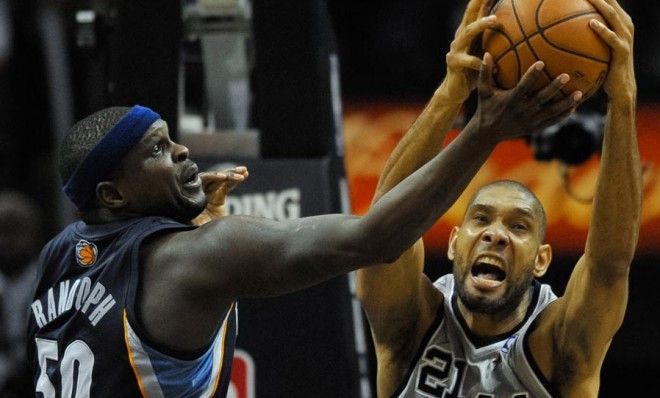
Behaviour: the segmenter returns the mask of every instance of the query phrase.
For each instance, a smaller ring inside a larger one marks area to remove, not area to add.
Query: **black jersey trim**
[[[144,222],[146,218],[136,218],[136,219],[112,221],[112,222],[97,224],[88,224],[83,221],[79,221],[73,224],[73,232],[76,237],[81,238],[95,240],[100,240],[118,233],[122,230],[127,230],[138,224]]]
[[[401,383],[391,396],[393,398],[402,393],[406,386],[408,381],[425,350],[425,349],[434,333],[436,332],[444,319],[444,302],[439,305],[439,307],[436,316],[433,322],[427,330],[408,369]]]
[[[533,280],[532,285],[533,290],[532,297],[524,318],[519,324],[509,331],[495,336],[485,337],[481,337],[472,332],[458,307],[456,291],[452,292],[451,301],[451,305],[456,318],[461,328],[468,339],[477,349],[484,347],[499,341],[504,340],[511,336],[521,329],[532,315],[538,304],[538,300],[540,295],[541,285],[537,280]]]
[[[530,366],[532,371],[537,378],[541,383],[545,389],[547,393],[553,397],[559,397],[561,396],[556,386],[548,380],[546,378],[541,371],[537,363],[532,354],[530,349],[528,340],[531,333],[536,329],[537,325],[538,317],[532,323],[525,334],[524,333],[522,344],[523,342],[524,355],[525,359]]]

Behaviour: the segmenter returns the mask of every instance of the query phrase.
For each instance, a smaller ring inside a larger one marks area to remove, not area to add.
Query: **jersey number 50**
[[[47,373],[47,360],[59,361],[59,368],[62,379],[61,386],[61,397],[66,398],[70,397],[83,398],[89,398],[92,379],[92,372],[94,364],[94,356],[88,345],[84,342],[80,340],[75,340],[67,346],[60,361],[58,355],[58,344],[56,340],[36,338],[37,353],[40,367],[40,374],[36,386],[36,392],[41,392],[45,398],[56,398],[56,392],[55,388]]]

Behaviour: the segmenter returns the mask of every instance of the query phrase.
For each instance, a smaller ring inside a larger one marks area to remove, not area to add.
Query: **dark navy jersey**
[[[224,397],[228,390],[237,324],[235,303],[228,311],[212,343],[206,349],[192,355],[176,354],[151,344],[136,320],[136,294],[140,274],[139,247],[146,237],[160,232],[190,229],[194,227],[159,217],[146,217],[125,221],[96,225],[88,225],[81,221],[71,224],[44,247],[41,254],[37,288],[31,305],[28,326],[28,356],[32,369],[37,397],[55,398],[64,397]]]

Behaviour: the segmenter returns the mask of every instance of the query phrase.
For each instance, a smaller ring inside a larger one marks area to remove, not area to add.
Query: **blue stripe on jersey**
[[[168,356],[150,347],[137,336],[125,317],[126,341],[130,358],[143,395],[147,397],[212,397],[218,388],[224,387],[220,381],[220,376],[224,379],[230,368],[235,329],[232,324],[235,316],[234,305],[228,312],[213,342],[207,351],[198,358],[191,360],[182,360]]]

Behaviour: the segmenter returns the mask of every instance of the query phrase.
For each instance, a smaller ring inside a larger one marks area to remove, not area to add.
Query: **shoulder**
[[[556,296],[549,285],[545,284],[539,284],[535,291],[535,301],[532,315],[528,321],[528,325],[524,328],[526,356],[534,364],[539,376],[547,380],[553,380],[553,375],[554,363],[557,352],[554,335],[556,323],[559,321],[558,314],[558,305],[562,299]]]
[[[79,225],[84,223],[79,221],[68,225],[60,232],[49,240],[41,249],[39,256],[39,263],[41,264],[38,268],[43,271],[46,265],[47,264],[53,261],[62,261],[71,250],[76,241],[75,236],[75,232]]]
[[[140,248],[140,260],[147,267],[150,263],[162,270],[170,264],[175,266],[182,265],[203,265],[216,261],[223,251],[222,247],[227,247],[227,243],[240,236],[240,229],[245,227],[241,216],[227,216],[220,219],[211,221],[201,226],[183,224],[167,218],[153,217],[144,220],[135,228],[148,231],[146,238]]]
[[[156,216],[139,217],[133,221],[131,229],[138,231],[146,231],[166,229],[179,230],[191,230],[197,228],[195,225],[183,223],[167,217]]]
[[[433,282],[433,286],[437,291],[441,293],[445,300],[449,300],[453,294],[455,282],[453,274],[449,273],[442,276],[437,279]]]

